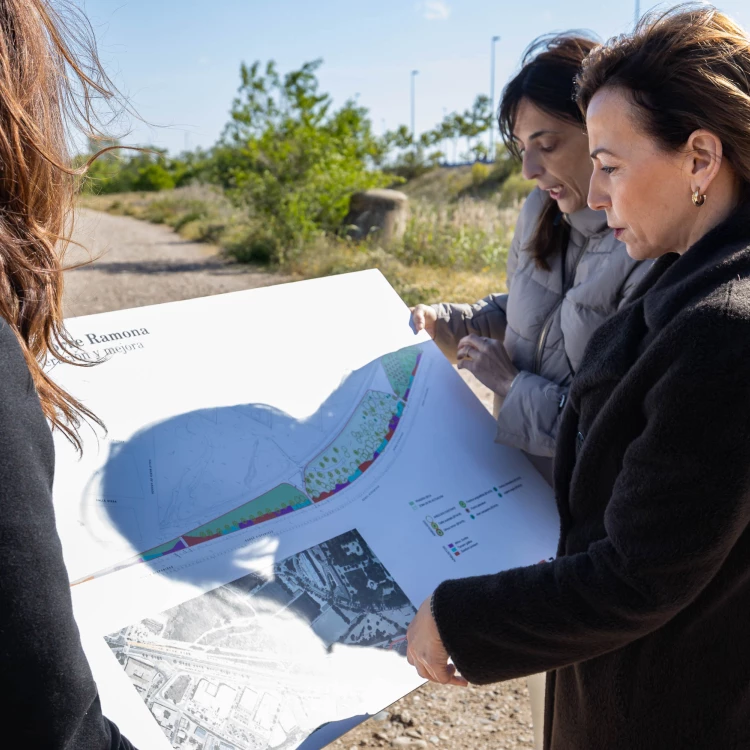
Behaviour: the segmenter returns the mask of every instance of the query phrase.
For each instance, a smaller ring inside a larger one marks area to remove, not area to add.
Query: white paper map
[[[374,271],[68,320],[69,329],[85,356],[106,361],[91,368],[54,367],[53,376],[104,420],[108,434],[86,432],[82,459],[58,436],[54,502],[79,623],[107,713],[138,747],[210,750],[256,750],[322,746],[421,683],[404,658],[406,629],[416,609],[441,580],[539,562],[555,553],[558,523],[551,492],[521,454],[493,443],[494,422],[425,334],[413,334],[409,312],[380,274]]]

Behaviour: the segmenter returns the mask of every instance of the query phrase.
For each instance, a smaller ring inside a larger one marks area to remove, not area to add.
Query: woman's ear
[[[718,174],[722,164],[723,156],[723,146],[719,137],[711,131],[700,129],[693,132],[689,138],[687,144],[689,159],[690,176],[692,185],[691,190],[705,194],[707,190]]]

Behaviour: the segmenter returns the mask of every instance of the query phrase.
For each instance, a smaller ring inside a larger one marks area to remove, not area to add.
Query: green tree
[[[452,115],[448,115],[443,120],[432,132],[434,143],[438,143],[441,144],[441,152],[447,162],[448,156],[446,145],[446,142],[453,139],[454,129]]]
[[[149,162],[137,167],[137,171],[132,184],[132,189],[136,191],[154,191],[169,190],[175,188],[175,180],[163,163],[155,162]]]
[[[471,108],[467,110],[461,115],[456,115],[455,126],[459,135],[467,139],[467,158],[473,157],[475,161],[487,158],[488,152],[487,147],[479,140],[480,136],[489,131],[493,117],[492,107],[490,98],[483,94],[479,94],[476,98]]]
[[[300,69],[281,76],[272,60],[262,70],[260,62],[241,66],[241,84],[231,110],[231,119],[213,156],[213,177],[224,186],[235,200],[246,205],[251,213],[262,220],[257,243],[256,254],[284,259],[284,255],[308,240],[319,231],[337,231],[347,213],[349,197],[353,192],[386,185],[393,180],[372,166],[383,156],[383,145],[373,134],[366,110],[351,99],[335,110],[330,95],[320,92],[316,73],[322,61],[307,62]]]
[[[406,125],[402,125],[395,131],[388,131],[383,138],[389,151],[394,148],[404,150],[412,148],[414,144],[414,139],[411,131]]]
[[[177,176],[184,171],[181,162],[167,158],[165,150],[152,147],[136,150],[123,147],[108,151],[97,158],[90,165],[83,184],[84,191],[102,194],[117,193],[133,191],[156,191],[172,189],[178,184]],[[80,166],[104,148],[121,147],[118,141],[101,141],[90,139],[88,153],[77,157],[76,164]]]
[[[454,112],[448,115],[443,122],[443,132],[446,138],[450,139],[453,144],[453,161],[457,162],[457,153],[458,141],[462,132],[462,118],[460,114]]]

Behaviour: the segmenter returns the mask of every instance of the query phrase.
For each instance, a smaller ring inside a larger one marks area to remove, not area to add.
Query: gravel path
[[[210,295],[282,283],[291,279],[280,275],[225,261],[214,246],[184,240],[167,227],[139,221],[129,218],[80,209],[77,213],[74,239],[86,249],[71,246],[65,263],[72,264],[95,258],[95,262],[67,273],[64,306],[66,317],[76,316]]]
[[[288,277],[227,262],[215,248],[205,244],[186,241],[167,228],[136,220],[80,209],[74,237],[88,252],[72,247],[67,258],[68,263],[85,261],[91,254],[96,260],[88,266],[71,271],[67,274],[64,308],[68,317],[191,298],[287,282]],[[449,748],[453,750],[507,750],[534,747],[530,708],[525,680],[515,680],[497,685],[464,689],[426,685],[330,745],[338,750],[358,750],[362,748]],[[460,373],[486,406],[491,407],[491,393],[467,373]]]

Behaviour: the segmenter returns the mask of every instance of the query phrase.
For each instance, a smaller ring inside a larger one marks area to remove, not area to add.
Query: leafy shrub
[[[163,150],[151,148],[144,150],[128,150],[124,148],[123,152],[109,151],[96,158],[90,165],[81,187],[84,193],[109,194],[135,191],[152,192],[174,189],[177,185],[174,172]],[[117,145],[115,141],[102,144],[91,141],[89,154],[77,158],[78,165],[82,164],[103,146]]]
[[[271,61],[262,74],[259,63],[241,68],[242,82],[231,112],[231,118],[216,154],[213,174],[237,205],[246,207],[250,220],[257,220],[258,234],[251,243],[252,255],[267,254],[273,259],[282,262],[321,231],[334,232],[338,230],[348,209],[349,198],[353,192],[388,185],[393,179],[370,167],[369,159],[378,149],[366,111],[350,100],[337,110],[333,111],[331,97],[318,91],[316,73],[321,61],[316,61],[282,77]]]
[[[475,162],[471,168],[471,172],[472,184],[476,187],[480,185],[486,181],[490,174],[490,169],[488,165],[480,162]]]
[[[132,189],[138,191],[158,191],[175,189],[175,180],[162,164],[156,163],[151,163],[138,169],[137,174],[133,182]]]

